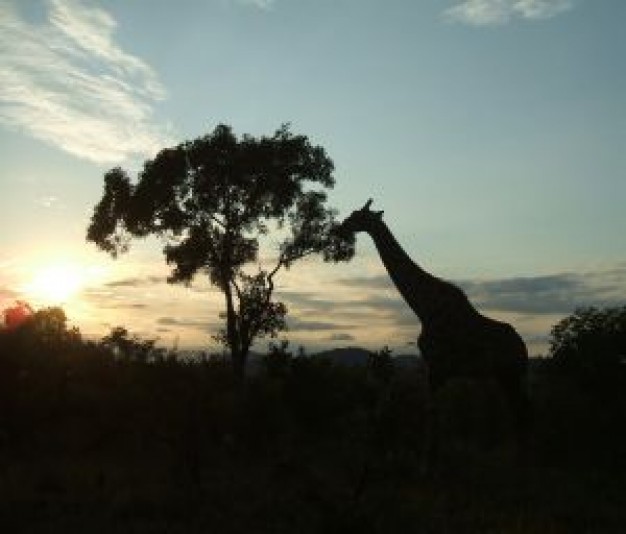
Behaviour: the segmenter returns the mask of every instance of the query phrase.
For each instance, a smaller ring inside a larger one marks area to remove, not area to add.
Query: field
[[[0,523],[3,532],[181,532],[259,533],[302,532],[439,532],[550,533],[623,532],[626,527],[626,392],[591,389],[554,368],[549,359],[532,361],[529,385],[534,409],[532,428],[524,447],[519,447],[506,409],[495,386],[464,381],[453,381],[436,396],[439,445],[426,470],[423,463],[427,420],[424,381],[420,367],[397,368],[386,354],[373,356],[367,366],[345,367],[323,358],[293,357],[280,348],[264,359],[261,371],[242,382],[235,381],[229,364],[217,358],[183,362],[173,354],[147,358],[119,357],[97,344],[78,343],[17,354],[15,346],[4,345],[0,356]]]

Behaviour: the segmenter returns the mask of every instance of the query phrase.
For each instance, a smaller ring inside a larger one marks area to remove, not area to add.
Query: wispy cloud
[[[35,203],[39,206],[45,208],[52,208],[58,206],[59,198],[53,195],[48,195],[46,196],[40,197],[35,200]]]
[[[246,5],[251,5],[260,9],[266,10],[271,8],[274,4],[276,0],[236,0],[240,3]]]
[[[165,284],[167,280],[165,276],[150,275],[152,276],[136,277],[128,277],[110,281],[104,284],[104,286],[109,288],[132,287],[141,287],[161,284]]]
[[[544,276],[512,278],[499,280],[461,282],[460,284],[480,309],[527,314],[565,315],[573,312],[576,308],[590,306],[618,306],[626,304],[626,269],[601,272],[580,273],[567,273]]]
[[[122,310],[143,310],[148,308],[148,305],[144,303],[110,303],[108,304],[103,304],[102,307],[104,308]]]
[[[19,293],[13,290],[4,287],[0,287],[0,301],[3,300],[11,300],[15,299],[19,297]]]
[[[157,324],[168,327],[188,327],[201,330],[207,332],[214,330],[218,327],[222,326],[221,323],[216,320],[201,320],[193,318],[165,316],[157,319]]]
[[[307,331],[311,332],[324,331],[328,331],[352,328],[353,326],[338,324],[334,322],[311,320],[301,319],[297,317],[288,317],[288,325],[289,331],[296,331],[300,332]]]
[[[155,124],[152,114],[155,102],[165,97],[165,91],[153,69],[141,59],[126,52],[115,42],[114,35],[117,24],[113,17],[103,9],[88,6],[79,0],[46,0],[47,20],[40,24],[30,23],[21,16],[19,8],[26,7],[16,1],[0,2],[0,123],[15,128],[79,157],[102,163],[120,162],[134,155],[150,155],[169,141],[166,128]]]
[[[338,334],[333,334],[328,337],[327,340],[333,342],[338,342],[355,341],[355,337],[353,335],[345,333],[336,333]]]
[[[519,18],[533,20],[550,18],[573,7],[573,0],[466,0],[445,10],[443,14],[445,19],[455,22],[460,22],[478,26],[504,24],[515,18]]]

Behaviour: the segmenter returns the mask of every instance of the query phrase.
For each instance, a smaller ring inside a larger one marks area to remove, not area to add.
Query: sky
[[[626,62],[626,1],[617,0],[1,0],[0,5],[0,279],[0,307],[22,298],[36,307],[59,305],[86,337],[98,339],[117,324],[167,347],[215,349],[211,336],[220,328],[221,294],[200,277],[189,287],[167,285],[168,271],[156,238],[134,243],[130,252],[114,260],[84,239],[91,215],[102,194],[104,172],[119,165],[134,175],[160,149],[210,132],[221,122],[232,126],[236,134],[270,135],[283,123],[325,149],[334,162],[336,185],[328,197],[343,218],[370,198],[408,254],[424,269],[461,286],[481,313],[512,323],[526,341],[532,354],[546,354],[550,328],[577,307],[626,305]],[[311,351],[337,346],[390,347],[397,353],[413,352],[420,324],[391,285],[368,235],[360,235],[354,261],[329,265],[316,258],[297,264],[278,279],[278,297],[288,305],[290,330],[283,336]]]

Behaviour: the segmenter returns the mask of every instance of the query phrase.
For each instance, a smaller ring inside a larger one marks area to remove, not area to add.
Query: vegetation
[[[293,135],[285,125],[271,137],[255,138],[246,134],[239,140],[228,126],[220,125],[211,134],[163,150],[152,160],[146,161],[135,185],[124,170],[116,167],[105,174],[104,193],[94,212],[86,237],[114,257],[128,249],[130,239],[156,235],[165,240],[164,253],[167,263],[175,265],[169,281],[175,283],[189,283],[198,272],[207,274],[211,282],[224,294],[226,327],[215,337],[229,348],[236,375],[242,377],[249,348],[256,338],[274,335],[285,328],[286,306],[273,300],[274,278],[279,271],[312,254],[321,254],[326,261],[349,260],[354,252],[354,238],[336,233],[335,211],[326,206],[326,189],[334,187],[333,163],[321,147],[312,146],[306,137]],[[258,262],[260,239],[271,231],[280,242],[273,265],[266,269]],[[257,263],[256,273],[244,272],[244,266]]]
[[[601,309],[591,307],[578,309],[575,313],[559,322],[551,331],[551,354],[555,363],[562,372],[576,379],[591,392],[605,396],[610,395],[620,395],[626,386],[626,306]]]
[[[77,330],[68,327],[62,309],[35,311],[31,320],[0,334],[0,524],[5,532],[219,532],[223,533],[330,532],[621,532],[626,520],[626,434],[626,390],[613,390],[610,405],[596,394],[595,384],[580,380],[581,375],[560,364],[565,338],[586,349],[582,358],[594,358],[593,346],[583,343],[588,329],[579,330],[581,317],[608,317],[601,325],[613,325],[612,311],[578,312],[553,330],[554,357],[532,362],[531,382],[535,416],[527,455],[516,454],[508,415],[496,389],[467,381],[453,381],[440,393],[440,451],[436,468],[426,477],[421,470],[426,395],[421,367],[396,367],[388,349],[372,355],[366,367],[340,367],[323,358],[292,355],[287,344],[272,345],[260,371],[240,384],[222,358],[204,356],[189,361],[167,353],[117,327],[99,343],[84,341]]]

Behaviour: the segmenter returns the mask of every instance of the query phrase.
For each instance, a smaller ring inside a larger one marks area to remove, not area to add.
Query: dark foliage
[[[626,387],[626,306],[600,309],[592,307],[578,309],[575,313],[567,317],[554,326],[551,332],[551,342],[550,353],[557,371],[575,378],[590,392],[604,396],[618,394]]]
[[[527,458],[515,455],[509,418],[498,390],[472,381],[453,381],[440,392],[441,455],[435,474],[425,479],[419,470],[425,423],[425,382],[421,367],[396,367],[388,350],[372,355],[367,366],[337,366],[329,359],[292,354],[287,343],[272,346],[262,371],[243,382],[237,381],[223,359],[206,357],[185,361],[158,351],[154,346],[117,327],[99,343],[84,342],[77,331],[68,327],[61,309],[38,311],[34,322],[0,336],[0,525],[5,532],[256,532],[619,532],[626,519],[626,464],[624,460],[626,411],[623,391],[607,415],[608,406],[583,393],[586,385],[554,371],[551,360],[533,362],[530,376],[535,415]]]
[[[156,340],[143,340],[135,335],[131,335],[125,327],[114,327],[109,334],[102,339],[100,343],[101,347],[111,352],[116,358],[131,362],[145,363],[151,361],[161,361],[167,357],[171,358],[175,358],[175,354],[171,353],[169,354],[165,349],[156,347]]]

